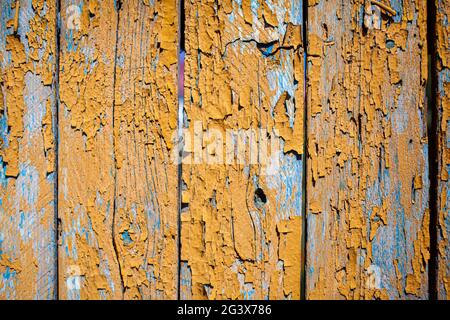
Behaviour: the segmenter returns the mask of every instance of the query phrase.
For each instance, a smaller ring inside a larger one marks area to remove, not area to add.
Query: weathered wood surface
[[[450,299],[450,245],[449,241],[450,223],[450,184],[449,180],[450,164],[450,132],[449,128],[450,114],[450,28],[449,24],[450,14],[450,1],[446,0],[436,0],[436,30],[437,35],[436,39],[437,59],[437,86],[438,134],[438,198],[438,268],[437,283],[438,299]]]
[[[60,59],[60,80],[58,192],[58,215],[60,222],[59,233],[59,296],[63,299],[119,299],[124,297],[124,275],[121,271],[118,243],[121,237],[113,227],[116,220],[114,206],[115,167],[113,131],[114,76],[116,38],[118,11],[114,1],[99,1],[95,0],[81,1],[63,0],[61,4]]]
[[[186,31],[185,104],[185,142],[183,163],[181,229],[181,298],[237,299],[299,299],[300,295],[303,143],[303,52],[301,39],[302,1],[192,1],[186,1]]]
[[[0,5],[1,17],[0,26],[0,165],[0,299],[54,299],[56,295],[56,269],[55,199],[54,195],[55,181],[55,141],[54,137],[55,119],[56,23],[56,6],[54,1],[35,0],[31,1],[23,1],[1,0]]]
[[[178,285],[178,165],[170,159],[173,146],[173,136],[177,131],[178,100],[177,95],[177,72],[178,20],[176,0],[165,0],[151,1],[131,0],[123,2],[119,14],[114,120],[115,153],[116,157],[116,181],[115,234],[121,270],[124,281],[124,298],[163,299],[176,299]]]
[[[0,0],[0,299],[188,299],[299,299],[303,294],[308,299],[427,299],[433,287],[429,280],[430,232],[436,226],[437,254],[437,291],[439,299],[448,299],[450,270],[449,163],[449,0],[431,0],[436,7],[436,37],[431,37],[427,25],[427,0],[307,0],[307,14],[303,12],[304,0],[185,0],[185,17],[179,10],[180,0],[60,0]],[[179,19],[185,19],[184,109],[179,114],[177,78],[182,74],[179,65]],[[437,175],[428,176],[434,162],[428,163],[427,113],[437,120],[436,128],[428,122],[428,132],[436,133],[437,141]],[[437,183],[437,225],[430,225],[430,180]],[[436,84],[436,105],[427,106],[426,84],[430,81],[429,66]],[[436,49],[436,56],[428,56],[427,35]],[[301,40],[305,18],[307,45]]]
[[[336,1],[315,0],[308,3],[308,57],[307,62],[308,92],[308,111],[307,224],[308,228],[306,273],[307,277],[307,298],[358,299],[384,298],[393,299],[423,299],[428,297],[427,266],[429,255],[429,224],[428,195],[429,191],[425,85],[427,80],[426,1],[381,1],[384,6],[368,0]],[[381,15],[369,13],[381,10]]]

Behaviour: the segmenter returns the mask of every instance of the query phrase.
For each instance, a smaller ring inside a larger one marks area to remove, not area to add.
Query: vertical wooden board
[[[172,139],[177,130],[177,87],[178,13],[176,0],[161,0],[153,1],[131,0],[124,1],[119,12],[118,43],[114,115],[115,119],[114,131],[117,174],[115,234],[121,271],[124,279],[124,298],[163,299],[177,299],[178,264],[178,165],[170,159],[173,143]]]
[[[0,299],[54,299],[56,291],[56,278],[55,201],[54,193],[55,183],[55,172],[54,123],[55,110],[56,30],[56,7],[54,1],[23,1],[1,0],[0,5],[1,16],[0,27],[0,165]]]
[[[59,192],[58,196],[60,225],[59,256],[59,294],[62,299],[118,299],[123,297],[123,274],[120,272],[114,235],[114,187],[115,173],[113,145],[113,117],[114,73],[117,23],[116,1],[80,0],[64,0],[61,5],[60,92],[59,121],[59,167],[58,178]]]
[[[437,287],[439,299],[450,299],[450,248],[448,231],[450,233],[450,185],[449,181],[450,163],[450,132],[449,127],[450,115],[450,28],[448,23],[450,16],[450,1],[446,0],[436,0],[436,27],[437,35],[436,39],[437,59],[437,86],[438,84],[437,107],[439,120],[438,127],[438,169],[439,171],[438,180],[438,268]]]
[[[232,299],[300,299],[302,206],[303,130],[303,85],[302,0],[288,1],[234,1],[192,0],[186,2],[186,43],[184,141],[182,176],[181,296],[185,298]]]
[[[429,259],[428,164],[428,147],[426,126],[425,86],[427,78],[426,1],[337,1],[314,0],[309,2],[308,15],[308,56],[307,60],[308,96],[307,231],[307,299],[371,299],[375,298],[398,299],[428,298],[427,265]]]

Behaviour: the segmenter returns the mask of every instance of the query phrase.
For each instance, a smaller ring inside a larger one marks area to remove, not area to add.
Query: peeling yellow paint
[[[310,299],[424,299],[428,297],[428,262],[430,258],[428,150],[426,91],[428,69],[426,0],[401,1],[395,6],[386,0],[308,1],[307,45],[302,42],[301,1],[191,0],[186,2],[186,57],[184,114],[178,115],[178,0],[81,1],[61,0],[61,47],[56,50],[56,3],[48,0],[10,1],[0,57],[0,117],[6,120],[0,143],[1,171],[0,198],[0,299],[54,298],[58,289],[61,299],[176,299],[179,290],[182,297],[197,299],[300,299],[301,271],[306,267],[306,297]],[[448,173],[450,150],[447,145],[450,98],[449,71],[448,0],[435,0],[437,8],[438,136],[439,157],[438,294],[441,299],[449,298]],[[307,164],[307,179],[308,257],[302,257],[302,169]],[[172,157],[177,151],[178,117],[183,117],[186,135],[180,187],[178,165]],[[59,265],[54,262],[55,190],[58,189]],[[68,22],[79,8],[79,28],[71,29]],[[59,118],[55,122],[56,88],[59,80]],[[273,159],[283,162],[274,172],[268,170]],[[303,155],[305,125],[308,130],[307,155]],[[303,106],[305,71],[307,106]],[[69,283],[74,277],[80,281],[80,288]],[[59,289],[53,282],[59,269]],[[231,146],[219,147],[228,141],[234,141]],[[305,69],[304,44],[308,54]],[[307,124],[302,118],[307,107]]]
[[[113,123],[114,74],[117,14],[112,1],[102,2],[101,6],[96,0],[84,1],[80,15],[79,29],[73,28],[69,22],[76,10],[68,10],[69,6],[73,5],[72,1],[62,1],[61,8],[62,19],[61,28],[60,69],[59,152],[59,217],[61,225],[59,249],[59,294],[62,299],[118,299],[123,297],[123,282],[113,238],[114,233],[114,172]],[[72,270],[77,270],[81,279],[79,288],[69,285]]]
[[[263,2],[258,2],[258,8],[251,7],[250,1],[243,1],[241,7],[234,1],[204,1],[186,2],[186,49],[185,108],[189,123],[188,131],[193,139],[185,151],[191,151],[196,138],[202,139],[202,154],[197,156],[195,164],[183,163],[183,198],[181,252],[181,260],[186,263],[192,275],[192,285],[181,287],[182,295],[197,299],[203,298],[214,299],[286,299],[300,299],[301,239],[302,220],[286,202],[286,212],[280,211],[279,198],[287,187],[281,185],[279,190],[271,185],[271,179],[282,179],[275,177],[265,177],[265,164],[252,162],[252,155],[262,151],[264,142],[278,141],[282,146],[283,155],[303,154],[303,56],[301,36],[301,26],[291,23],[289,0],[278,3],[287,10],[284,16]],[[212,155],[221,159],[229,155],[230,150],[221,150],[211,146],[215,140],[206,138],[212,129],[225,138],[230,131],[255,132],[253,138],[242,147],[235,147],[241,151],[241,163],[234,155],[227,164],[207,164],[207,158]],[[289,92],[276,83],[278,77],[284,77],[296,83],[294,92]],[[285,35],[280,36],[278,28],[280,22],[287,24]],[[258,133],[259,127],[268,131],[267,135]],[[301,178],[299,182],[293,190],[301,190]],[[194,129],[197,123],[201,124],[200,132]],[[271,50],[265,54],[265,45]]]
[[[4,168],[0,193],[1,202],[0,219],[0,232],[2,239],[2,247],[0,251],[0,288],[4,288],[0,294],[0,299],[53,299],[55,295],[54,280],[56,269],[53,259],[56,253],[50,248],[54,232],[54,179],[47,175],[55,170],[55,153],[52,120],[54,116],[55,92],[53,85],[53,75],[56,69],[55,58],[56,33],[55,26],[56,8],[54,2],[35,0],[25,4],[18,1],[11,1],[11,13],[10,20],[6,21],[3,47],[5,51],[0,53],[1,63],[0,116],[7,119],[7,129],[3,132],[0,154]],[[38,113],[46,113],[40,120]]]
[[[309,2],[308,59],[308,174],[308,233],[312,242],[308,247],[307,266],[316,270],[307,280],[307,297],[313,299],[363,299],[426,298],[428,293],[426,266],[429,258],[429,233],[428,192],[424,187],[428,159],[423,147],[427,143],[424,100],[427,75],[426,14],[425,1],[403,2],[403,12],[397,20],[397,12],[384,1],[370,1],[388,15],[381,15],[380,28],[370,28],[361,21],[360,9],[367,2],[355,0],[343,3],[320,1]],[[399,262],[394,256],[406,253],[400,261],[407,274],[399,274]],[[405,230],[402,236],[394,227],[398,225]],[[346,7],[345,12],[340,9],[341,5]]]
[[[448,197],[450,186],[448,169],[450,164],[449,128],[448,128],[450,117],[450,81],[448,80],[450,67],[450,28],[448,24],[450,5],[450,1],[446,0],[435,0],[436,8],[436,33],[437,35],[435,44],[437,53],[437,74],[438,84],[437,103],[438,121],[437,125],[438,137],[437,145],[438,151],[438,188],[437,193],[438,201],[437,205],[438,215],[438,258],[437,291],[439,299],[450,299],[450,271],[449,267],[450,253],[450,249],[447,225],[448,226],[450,206],[450,200]]]

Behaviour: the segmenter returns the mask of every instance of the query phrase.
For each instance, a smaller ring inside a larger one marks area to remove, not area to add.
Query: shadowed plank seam
[[[428,154],[429,168],[429,177],[430,181],[429,190],[429,199],[430,221],[429,227],[430,239],[430,257],[428,269],[428,278],[429,300],[437,300],[437,272],[438,265],[437,261],[438,257],[437,229],[438,221],[438,154],[438,127],[439,107],[437,104],[438,87],[437,76],[438,72],[437,67],[437,53],[435,40],[437,42],[436,23],[436,13],[437,15],[435,0],[429,0],[427,3],[427,31],[429,75],[427,93],[427,128],[429,140],[429,150]]]
[[[307,261],[306,257],[307,251],[307,178],[308,167],[307,165],[308,153],[308,119],[307,102],[308,104],[307,87],[308,78],[307,69],[308,43],[308,1],[303,1],[303,6],[302,10],[303,14],[302,28],[303,56],[304,61],[303,62],[303,106],[304,104],[303,113],[303,153],[302,157],[303,161],[302,197],[302,232],[300,242],[301,240],[301,254],[302,260],[301,260],[300,293],[300,300],[306,300],[306,294],[307,280],[306,273]]]
[[[184,34],[185,30],[185,15],[184,0],[178,0],[178,55],[177,78],[178,82],[177,87],[178,87],[177,96],[178,114],[177,123],[178,123],[177,130],[177,138],[179,162],[177,168],[178,179],[177,184],[177,210],[177,262],[177,300],[181,300],[181,223],[182,201],[182,161],[183,145],[180,140],[182,138],[184,103],[184,74],[185,70],[183,61],[185,56],[181,57],[181,52],[185,50],[185,38]],[[181,77],[183,77],[183,81],[181,81]]]
[[[55,221],[54,219],[55,245],[55,287],[54,299],[59,300],[59,291],[60,287],[59,280],[59,251],[60,231],[59,204],[59,128],[60,130],[59,121],[60,93],[60,53],[61,45],[60,47],[61,27],[61,0],[56,1],[55,38],[56,45],[55,52],[56,57],[55,58],[56,63],[55,72],[55,113],[54,118],[55,128],[53,129],[55,138],[55,175],[54,198],[54,213]]]
[[[123,277],[121,264],[119,256],[119,252],[117,248],[115,233],[116,215],[117,181],[117,174],[116,151],[116,139],[113,135],[113,146],[114,180],[113,203],[112,226],[111,225],[112,235],[112,242],[116,259],[118,264],[119,274],[122,290],[122,300],[125,293],[125,285]],[[115,133],[115,108],[116,102],[115,97],[117,68],[118,52],[118,40],[119,34],[120,22],[121,0],[116,1],[117,6],[115,9],[117,10],[116,33],[115,43],[113,75],[113,86],[112,84],[113,92],[112,119],[112,132]]]

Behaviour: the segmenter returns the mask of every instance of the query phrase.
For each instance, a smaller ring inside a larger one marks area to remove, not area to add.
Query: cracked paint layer
[[[436,39],[437,61],[437,94],[438,128],[438,206],[438,226],[437,230],[438,234],[438,268],[437,283],[438,299],[450,299],[450,245],[449,241],[450,223],[450,184],[449,180],[450,164],[450,126],[449,128],[450,114],[450,28],[449,24],[450,14],[450,1],[446,0],[436,0],[436,27],[437,35]]]
[[[56,274],[55,209],[54,189],[55,185],[55,141],[54,131],[55,109],[56,31],[55,27],[56,9],[54,1],[35,0],[31,1],[19,1],[5,0],[0,2],[1,19],[0,24],[0,192],[0,299],[54,299],[56,295]]]
[[[308,299],[423,299],[428,297],[427,267],[429,258],[429,209],[428,146],[426,124],[426,83],[427,79],[426,2],[416,0],[400,1],[337,1],[313,0],[308,2],[308,50],[307,67],[308,87],[307,91],[308,103],[307,223],[308,227],[306,272],[307,282],[306,294]],[[381,12],[376,17],[373,12]]]
[[[258,1],[208,0],[186,1],[186,37],[185,102],[184,127],[189,134],[185,141],[183,157],[181,231],[181,296],[188,299],[300,299],[302,204],[304,65],[302,38],[302,0]],[[269,161],[277,163],[272,169]]]
[[[115,123],[114,130],[116,164],[115,235],[120,267],[124,283],[124,299],[176,299],[178,286],[178,165],[170,160],[173,143],[173,133],[177,131],[177,114],[178,110],[177,85],[178,8],[176,0],[161,0],[153,1],[132,0],[123,2],[119,14],[114,119]]]
[[[58,291],[60,299],[176,299],[179,292],[181,299],[300,299],[301,273],[306,260],[306,298],[313,299],[428,299],[429,222],[429,182],[426,91],[428,76],[426,0],[308,0],[307,61],[302,44],[303,0],[186,0],[186,70],[183,114],[178,115],[178,0],[61,0],[60,49],[57,45],[57,2],[45,0],[0,0],[0,299],[55,299]],[[434,0],[436,5],[437,93],[438,129],[438,258],[437,288],[439,299],[449,299],[450,283],[449,209],[450,205],[449,52],[449,0]],[[303,169],[306,164],[307,257],[302,257]],[[174,160],[181,132],[185,132],[182,159],[182,180],[178,183],[178,165]],[[303,152],[304,107],[307,112],[308,158],[305,164]],[[178,205],[181,200],[181,248],[178,243]],[[307,67],[307,106],[303,107],[305,62]],[[59,244],[56,240],[56,217],[59,225]],[[58,190],[58,215],[54,190]]]
[[[59,152],[58,193],[59,211],[59,294],[62,299],[119,299],[124,297],[124,285],[123,276],[120,271],[118,252],[114,227],[114,189],[115,173],[113,141],[113,119],[114,73],[117,23],[118,15],[115,1],[81,0],[77,1],[63,0],[61,4],[60,61]]]

